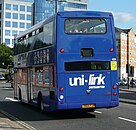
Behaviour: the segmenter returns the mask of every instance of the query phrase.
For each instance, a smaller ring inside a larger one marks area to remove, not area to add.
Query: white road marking
[[[0,82],[3,83],[7,83],[4,81]]]
[[[5,100],[9,100],[13,102],[21,102],[19,100],[12,98],[6,97]]]
[[[97,111],[93,111],[96,113],[101,114],[103,112]]]
[[[30,130],[37,130],[35,128],[22,121],[19,121],[19,119],[17,117],[16,120],[18,123],[26,128],[28,128]]]
[[[8,87],[2,87],[4,88],[0,88],[0,89],[5,90],[13,90],[13,88],[8,88],[10,87],[6,88]]]
[[[136,121],[134,120],[129,119],[121,117],[117,117],[121,120],[124,120],[129,122],[136,123]]]

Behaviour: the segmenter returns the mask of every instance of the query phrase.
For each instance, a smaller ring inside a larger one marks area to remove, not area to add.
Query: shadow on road
[[[41,113],[37,108],[24,103],[22,104],[18,102],[4,101],[0,101],[0,109],[13,116],[19,120],[24,121],[38,121],[59,120],[64,119],[62,120],[67,119],[76,119],[80,118],[78,119],[85,118],[95,118],[96,116],[93,112],[91,113],[76,111],[58,111],[50,113]]]

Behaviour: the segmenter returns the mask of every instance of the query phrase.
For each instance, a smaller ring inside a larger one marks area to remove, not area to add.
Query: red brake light
[[[108,95],[111,95],[111,92],[107,92]]]
[[[114,51],[113,48],[110,48],[110,52],[113,52]]]
[[[64,53],[64,49],[62,49],[64,48],[60,49],[60,53]]]
[[[64,104],[64,102],[60,102],[60,104]]]
[[[116,96],[117,95],[115,91],[113,94],[113,96]]]
[[[114,84],[113,89],[116,89],[118,87],[115,85]]]
[[[59,90],[62,92],[63,90],[64,92],[64,88],[62,86]]]

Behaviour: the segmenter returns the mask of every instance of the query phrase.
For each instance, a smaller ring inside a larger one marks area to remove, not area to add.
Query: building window
[[[31,20],[31,15],[27,15],[27,20]]]
[[[10,36],[10,30],[5,30],[5,36]]]
[[[18,28],[18,23],[17,22],[13,22],[12,25],[12,27]]]
[[[9,21],[5,21],[5,25],[6,27],[10,27],[11,26],[11,22]]]
[[[13,10],[18,11],[18,5],[13,5]]]
[[[27,12],[31,12],[32,11],[31,6],[27,6]]]
[[[10,39],[5,39],[5,43],[9,45],[10,43]]]
[[[0,20],[1,18],[1,12],[0,14]]]
[[[20,28],[25,28],[25,23],[20,22]]]
[[[12,39],[12,45],[14,45],[14,39]]]
[[[12,36],[13,36],[17,35],[17,30],[12,30]]]
[[[11,18],[11,13],[7,12],[6,13],[6,18]]]
[[[25,20],[25,14],[20,14],[20,20]]]
[[[64,4],[60,4],[63,2],[58,2],[59,7],[61,5],[62,6],[74,8],[83,9],[87,9],[87,6],[83,4],[73,3],[68,2],[63,5]]]
[[[24,11],[25,13],[25,6],[21,5],[20,6],[20,11]]]
[[[2,10],[2,4],[0,4],[0,10]]]
[[[11,4],[6,4],[6,10],[11,10]]]
[[[17,13],[13,13],[13,19],[18,19],[18,14]]]
[[[27,29],[31,27],[31,23],[27,23],[26,26]]]
[[[23,33],[25,31],[19,31],[19,34]]]

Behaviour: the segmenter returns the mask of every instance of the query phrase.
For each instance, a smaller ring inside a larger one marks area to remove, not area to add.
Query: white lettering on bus
[[[69,78],[69,85],[72,86],[84,86],[86,82],[89,86],[89,88],[105,88],[105,86],[98,86],[100,87],[94,86],[96,87],[92,86],[92,87],[89,85],[105,85],[104,78],[105,80],[105,76],[104,76],[101,74],[98,75],[100,76],[95,77],[94,74],[90,74],[88,80],[86,80],[84,75],[82,75],[79,77],[77,77]]]
[[[101,76],[103,75],[101,73],[98,77],[94,77],[94,74],[90,74],[89,78],[89,82],[88,85],[93,85],[98,84],[96,85],[106,84],[104,82],[105,76]],[[96,84],[96,82],[97,82],[97,83]]]
[[[102,89],[106,87],[104,86],[89,86],[89,89],[98,89],[102,88]]]
[[[84,75],[81,75],[81,77],[76,77],[72,79],[73,78],[69,78],[69,82],[70,86],[78,86],[79,83],[80,86],[84,86],[84,82],[85,84],[84,79]]]

